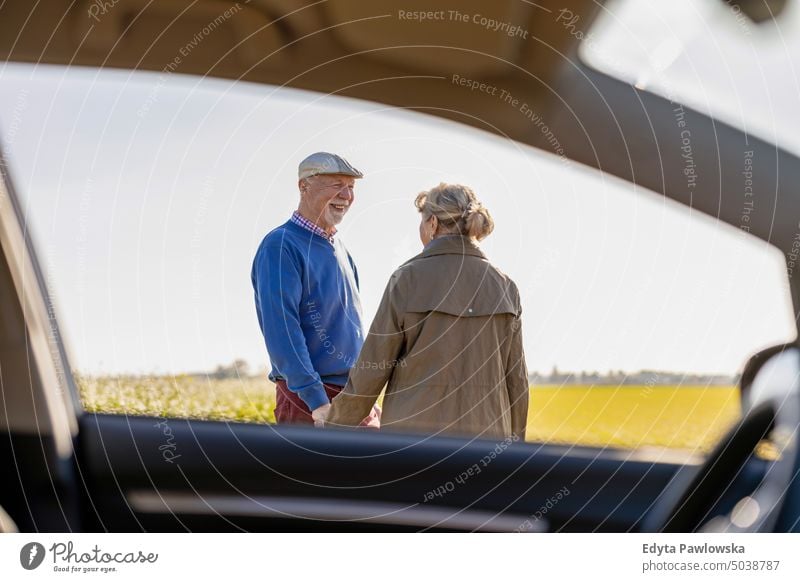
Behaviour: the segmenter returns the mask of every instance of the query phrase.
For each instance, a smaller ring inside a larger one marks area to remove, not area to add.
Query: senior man
[[[269,377],[276,385],[275,419],[279,423],[321,424],[318,420],[326,414],[332,398],[346,385],[350,369],[358,357],[364,338],[357,269],[352,258],[336,233],[336,228],[353,204],[355,180],[363,177],[362,173],[339,155],[318,151],[304,159],[298,167],[299,206],[288,221],[267,234],[258,248],[251,271],[257,315],[272,365]],[[379,410],[375,408],[363,425],[377,427]]]

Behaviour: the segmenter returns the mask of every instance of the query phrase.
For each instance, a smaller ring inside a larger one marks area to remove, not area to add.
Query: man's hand
[[[319,407],[312,411],[312,418],[314,422],[314,426],[320,428],[324,427],[326,421],[332,404],[328,403]]]

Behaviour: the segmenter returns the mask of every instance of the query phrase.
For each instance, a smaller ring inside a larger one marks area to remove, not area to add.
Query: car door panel
[[[681,465],[635,459],[638,454],[620,451],[514,442],[504,450],[496,441],[395,434],[176,419],[85,414],[81,419],[79,464],[87,480],[88,529],[115,531],[326,530],[434,530],[533,531],[544,529],[564,531],[625,531],[633,529]]]

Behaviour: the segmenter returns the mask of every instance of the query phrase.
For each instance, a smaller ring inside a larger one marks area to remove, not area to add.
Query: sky
[[[736,373],[753,351],[794,337],[783,257],[777,250],[715,220],[619,180],[517,143],[415,112],[350,99],[288,89],[180,75],[2,63],[0,67],[0,135],[54,301],[74,369],[87,373],[177,373],[206,370],[242,357],[256,370],[269,362],[254,311],[249,269],[257,246],[268,231],[286,221],[298,203],[296,164],[312,151],[337,151],[366,174],[357,184],[355,203],[338,231],[359,266],[365,323],[368,327],[392,270],[420,251],[415,194],[444,181],[470,185],[495,217],[496,231],[481,245],[494,264],[515,280],[522,293],[524,341],[529,371],[593,371],[654,369],[702,373]]]

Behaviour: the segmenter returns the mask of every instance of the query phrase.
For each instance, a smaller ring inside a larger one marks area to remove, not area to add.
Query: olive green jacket
[[[491,265],[479,248],[469,238],[456,235],[437,238],[426,246],[423,252],[405,263],[393,273],[358,359],[351,371],[347,385],[333,401],[327,421],[329,426],[356,426],[368,413],[386,384],[381,424],[382,429],[481,436],[488,438],[516,436],[524,440],[528,406],[528,383],[522,343],[519,292],[514,282]]]

